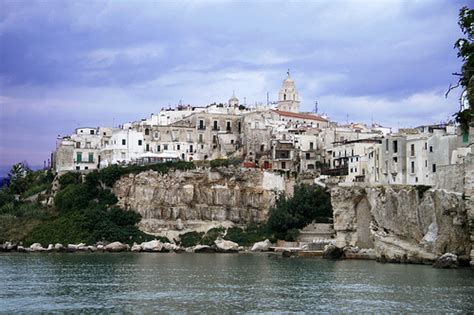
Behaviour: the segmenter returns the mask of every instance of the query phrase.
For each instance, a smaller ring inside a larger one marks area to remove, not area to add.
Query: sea
[[[372,261],[343,260],[333,261],[316,258],[285,258],[272,254],[219,254],[133,253],[28,253],[0,253],[0,314],[69,313],[98,314],[121,313],[144,314],[156,313],[163,314],[195,313],[218,314],[227,313],[444,313],[474,313],[474,272],[471,268],[448,269],[437,269],[424,265],[396,264],[383,264]]]

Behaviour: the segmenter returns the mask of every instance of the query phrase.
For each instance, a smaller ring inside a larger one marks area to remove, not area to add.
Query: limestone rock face
[[[430,189],[425,191],[415,186],[392,186],[338,186],[332,189],[331,193],[334,215],[334,228],[336,232],[336,243],[338,247],[349,246],[357,246],[361,248],[374,248],[376,257],[388,261],[426,263],[431,262],[444,253],[448,252],[460,255],[469,255],[470,245],[467,214],[465,202],[462,193],[451,192],[441,189]]]
[[[119,200],[119,205],[125,209],[137,211],[143,217],[139,227],[146,232],[153,233],[159,233],[160,224],[171,221],[170,228],[180,230],[196,221],[230,221],[237,224],[244,224],[252,222],[264,222],[267,218],[268,210],[274,203],[279,192],[278,187],[285,187],[286,183],[283,176],[271,174],[273,185],[268,184],[268,173],[254,169],[230,168],[200,169],[185,171],[176,170],[164,175],[154,171],[148,171],[123,177],[114,184],[113,192]]]

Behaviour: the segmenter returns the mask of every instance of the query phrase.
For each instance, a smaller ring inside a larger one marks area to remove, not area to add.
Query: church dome
[[[237,106],[239,105],[239,101],[237,97],[236,98],[234,91],[231,97],[228,102],[229,105],[232,106]]]

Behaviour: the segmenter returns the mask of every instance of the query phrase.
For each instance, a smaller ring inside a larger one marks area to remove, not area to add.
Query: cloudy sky
[[[470,1],[433,0],[407,1],[211,1],[207,2],[143,1],[0,1],[0,168],[25,159],[32,165],[42,165],[55,147],[57,136],[71,133],[79,126],[110,126],[141,119],[179,102],[196,105],[227,101],[234,89],[237,96],[249,104],[266,101],[266,92],[274,99],[289,67],[300,93],[302,111],[311,111],[316,100],[320,110],[333,120],[343,123],[347,121],[376,122],[397,128],[446,121],[459,107],[457,90],[447,99],[443,96],[449,85],[457,80],[450,74],[459,70],[461,64],[452,45],[461,35],[457,23],[459,9]]]

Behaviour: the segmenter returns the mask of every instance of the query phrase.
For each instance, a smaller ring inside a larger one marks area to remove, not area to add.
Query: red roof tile
[[[297,118],[309,120],[313,120],[327,122],[329,121],[319,116],[311,114],[297,113],[284,111],[278,110],[273,110],[273,112],[274,112],[281,116]]]

